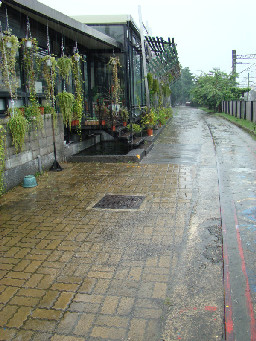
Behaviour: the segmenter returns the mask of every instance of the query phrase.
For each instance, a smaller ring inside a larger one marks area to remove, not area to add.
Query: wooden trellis
[[[168,38],[168,41],[165,41],[163,38],[147,36],[146,35],[145,40],[150,49],[151,53],[148,58],[148,67],[149,71],[156,75],[160,80],[166,81],[170,74],[172,77],[172,82],[180,77],[180,66],[176,46],[173,39]]]

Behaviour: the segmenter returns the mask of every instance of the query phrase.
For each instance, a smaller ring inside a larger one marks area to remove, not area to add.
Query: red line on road
[[[230,280],[229,263],[227,245],[225,241],[225,238],[223,238],[223,246],[224,272],[224,279],[225,301],[224,309],[225,319],[225,340],[229,341],[233,341],[234,340],[233,327],[233,321],[232,304],[231,297]],[[226,227],[224,223],[223,224],[223,233],[226,237]]]
[[[244,275],[246,283],[245,294],[247,307],[249,316],[250,316],[250,323],[251,337],[251,341],[256,341],[256,323],[254,315],[253,305],[252,303],[251,294],[246,267],[243,249],[242,244],[239,227],[235,204],[233,203],[234,207],[234,211],[236,227],[236,232],[237,240],[241,261],[242,271]]]

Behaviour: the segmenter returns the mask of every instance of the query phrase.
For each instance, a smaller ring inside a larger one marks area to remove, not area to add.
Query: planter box
[[[99,125],[99,121],[97,120],[88,120],[83,123],[87,126],[95,125]]]

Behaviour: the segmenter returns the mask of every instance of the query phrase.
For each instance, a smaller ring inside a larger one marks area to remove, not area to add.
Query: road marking
[[[253,305],[252,303],[251,294],[246,267],[244,255],[241,238],[240,233],[235,205],[233,202],[234,210],[234,217],[236,225],[236,233],[239,252],[241,260],[242,271],[244,275],[246,283],[245,294],[246,301],[249,317],[250,315],[250,323],[251,337],[251,341],[256,341],[256,323],[254,315]]]

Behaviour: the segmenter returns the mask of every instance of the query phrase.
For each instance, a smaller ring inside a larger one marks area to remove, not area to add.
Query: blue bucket
[[[37,186],[37,184],[36,179],[34,175],[28,175],[24,177],[23,186],[25,188],[31,188]]]

